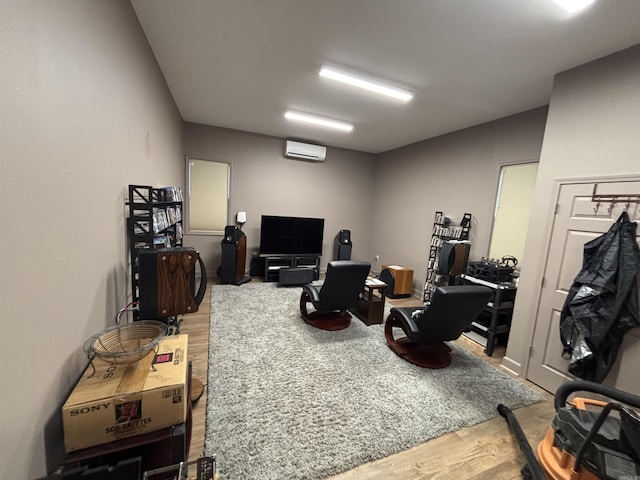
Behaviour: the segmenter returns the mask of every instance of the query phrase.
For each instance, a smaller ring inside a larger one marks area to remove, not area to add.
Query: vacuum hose
[[[509,426],[515,435],[518,441],[520,449],[525,456],[527,463],[523,468],[522,473],[523,477],[532,480],[547,480],[541,466],[532,450],[524,432],[521,428],[517,419],[509,407],[502,404],[498,404],[497,409],[498,413],[506,419]]]

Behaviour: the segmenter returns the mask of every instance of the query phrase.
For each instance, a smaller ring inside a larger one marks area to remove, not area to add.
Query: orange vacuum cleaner
[[[537,447],[537,459],[512,411],[504,405],[498,405],[498,411],[506,420],[518,440],[527,461],[521,472],[524,479],[533,480],[640,480],[640,415],[636,409],[640,408],[640,397],[603,385],[586,381],[572,381],[564,384],[558,389],[554,398],[555,417],[544,438]],[[575,397],[567,404],[569,396],[577,392],[593,392],[605,400]]]

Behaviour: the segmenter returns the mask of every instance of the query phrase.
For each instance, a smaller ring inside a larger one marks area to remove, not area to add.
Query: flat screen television
[[[264,215],[261,217],[260,250],[260,255],[303,255],[318,256],[322,255],[324,219],[316,218],[292,217]]]

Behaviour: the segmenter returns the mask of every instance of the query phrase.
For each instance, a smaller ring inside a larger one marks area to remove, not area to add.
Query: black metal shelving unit
[[[144,249],[182,247],[183,229],[183,197],[182,190],[178,187],[166,187],[156,188],[144,185],[129,185],[127,203],[128,207],[127,230],[129,246],[132,302],[137,302],[139,298],[139,282],[138,253]],[[134,309],[134,320],[137,319],[137,311]]]
[[[502,344],[506,346],[509,336],[514,305],[517,291],[517,287],[512,282],[492,282],[464,274],[460,276],[464,285],[483,285],[492,289],[493,295],[481,314],[472,322],[470,330],[463,334],[469,338],[484,346],[486,355],[492,356],[496,344]]]

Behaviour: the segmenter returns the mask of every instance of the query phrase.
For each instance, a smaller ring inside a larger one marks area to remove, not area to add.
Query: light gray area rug
[[[349,329],[335,332],[321,331],[306,324],[299,315],[300,288],[279,287],[272,283],[250,283],[240,286],[226,285],[212,286],[207,418],[205,454],[217,456],[222,480],[268,480],[321,479],[417,445],[427,440],[489,419],[497,415],[496,406],[500,402],[513,409],[543,400],[540,395],[453,343],[453,363],[445,369],[433,370],[419,368],[397,357],[386,345],[382,325],[367,326],[354,316]]]

